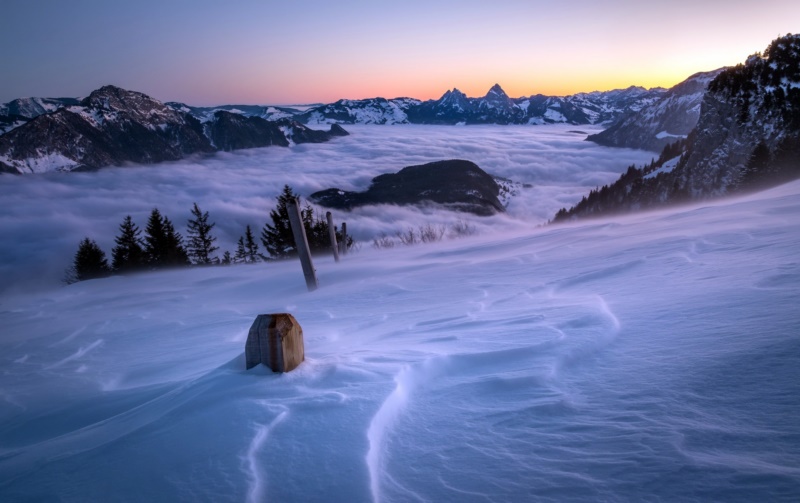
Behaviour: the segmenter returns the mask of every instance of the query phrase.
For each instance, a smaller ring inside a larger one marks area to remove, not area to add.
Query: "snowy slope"
[[[33,294],[0,297],[0,391],[0,500],[127,501],[792,501],[800,497],[800,450],[796,416],[800,391],[800,322],[796,308],[800,292],[800,182],[747,198],[571,227],[549,227],[389,251],[365,249],[336,264],[330,258],[316,261],[322,288],[309,295],[296,262],[190,270],[95,280]],[[291,311],[304,328],[306,361],[293,373],[275,376],[262,368],[244,371],[243,349],[248,328],[258,313]]]
[[[596,146],[566,126],[449,128],[404,125],[395,127],[355,126],[350,136],[324,144],[247,150],[155,166],[111,169],[69,175],[0,176],[5,211],[0,225],[0,501],[582,501],[794,501],[800,498],[800,444],[796,419],[800,392],[800,217],[800,181],[736,200],[561,227],[539,227],[562,203],[617,177],[628,164],[645,162],[651,153]],[[210,212],[222,249],[231,249],[246,224],[261,226],[284,182],[305,196],[325,185],[363,191],[376,174],[430,160],[467,157],[494,175],[533,185],[512,198],[506,215],[471,219],[478,235],[434,244],[375,251],[368,236],[428,222],[442,224],[465,217],[423,208],[375,207],[340,215],[364,246],[336,265],[330,257],[316,260],[321,289],[307,293],[298,262],[204,268],[114,277],[61,287],[57,281],[82,236],[91,235],[108,253],[120,221],[128,213],[141,225],[155,205],[182,230],[193,200]],[[243,350],[247,332],[257,313],[291,311],[303,326],[307,360],[293,373],[275,376],[262,368],[244,371]]]

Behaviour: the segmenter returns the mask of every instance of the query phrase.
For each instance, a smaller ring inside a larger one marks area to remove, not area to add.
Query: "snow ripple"
[[[253,503],[266,501],[265,496],[266,480],[261,474],[262,470],[258,462],[257,455],[276,426],[285,420],[289,414],[287,407],[266,404],[266,409],[271,412],[280,411],[268,425],[256,424],[256,433],[248,448],[245,458],[246,472],[250,480],[247,501]]]
[[[398,417],[406,406],[412,393],[426,382],[441,374],[447,366],[448,356],[438,356],[425,361],[420,365],[403,367],[394,379],[396,386],[373,417],[368,428],[367,435],[369,442],[369,448],[366,458],[370,479],[370,487],[373,501],[377,503],[381,501],[381,479],[386,476],[398,489],[404,489],[401,485],[392,479],[385,470],[385,456],[387,449],[387,437],[394,425]],[[407,488],[404,492],[409,495]]]

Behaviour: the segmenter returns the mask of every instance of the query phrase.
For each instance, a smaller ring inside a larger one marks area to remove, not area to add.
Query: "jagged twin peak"
[[[438,101],[439,106],[444,109],[451,109],[459,111],[464,111],[472,107],[469,100],[465,94],[456,88],[451,91],[449,89]]]

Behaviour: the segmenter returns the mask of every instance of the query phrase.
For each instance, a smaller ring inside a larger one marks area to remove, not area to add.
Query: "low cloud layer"
[[[331,187],[349,190],[365,190],[374,176],[431,161],[456,158],[471,160],[490,173],[531,185],[511,201],[506,215],[483,217],[424,208],[398,207],[363,207],[350,212],[334,212],[336,222],[347,221],[349,231],[366,247],[378,233],[389,234],[427,224],[444,225],[466,219],[482,233],[516,230],[545,223],[559,208],[574,204],[592,188],[613,181],[631,164],[641,165],[652,157],[652,152],[606,148],[584,141],[586,134],[599,131],[597,127],[553,126],[351,126],[346,127],[352,135],[326,143],[246,150],[157,165],[108,168],[95,173],[0,176],[3,207],[0,216],[0,271],[3,281],[0,291],[17,292],[59,283],[83,237],[94,238],[110,257],[119,225],[127,214],[143,229],[151,209],[157,207],[184,234],[192,203],[197,202],[214,223],[220,251],[233,251],[247,224],[260,232],[284,184],[288,184],[304,198],[315,191]]]

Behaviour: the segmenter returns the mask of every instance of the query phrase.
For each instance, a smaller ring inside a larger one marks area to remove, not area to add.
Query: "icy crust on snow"
[[[800,497],[800,443],[795,442],[800,375],[796,304],[800,293],[800,181],[749,197],[608,221],[527,230],[393,250],[364,249],[337,264],[329,257],[316,261],[321,288],[309,295],[296,261],[131,275],[84,282],[31,295],[0,296],[0,401],[0,500],[9,501],[62,499],[80,501],[599,501],[792,501]],[[257,313],[292,312],[304,329],[306,361],[290,374],[272,374],[262,366],[245,372],[243,350],[248,330]]]

